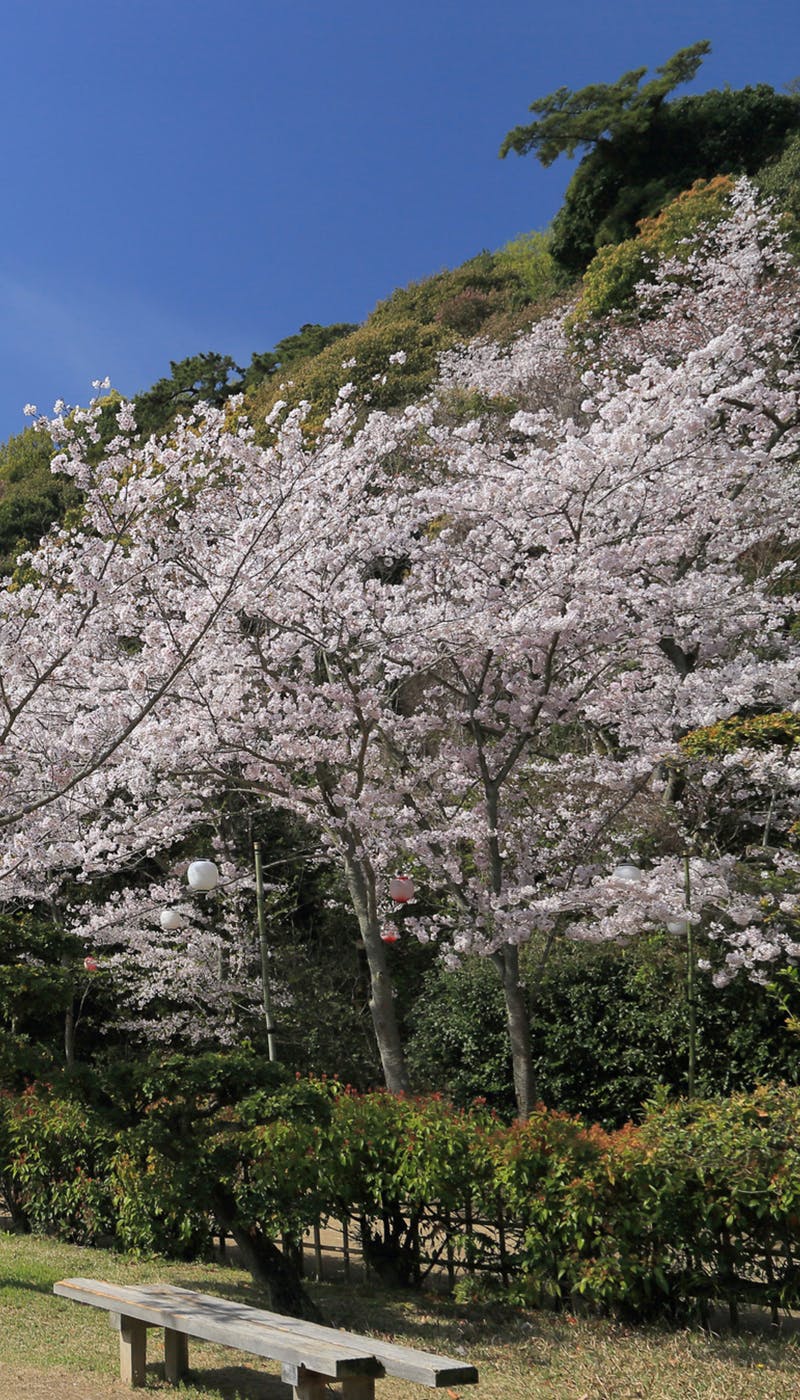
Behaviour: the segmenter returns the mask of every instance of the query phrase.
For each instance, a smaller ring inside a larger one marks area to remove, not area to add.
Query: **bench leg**
[[[373,1377],[361,1376],[342,1378],[341,1389],[342,1400],[374,1400],[375,1392],[375,1382]]]
[[[165,1379],[172,1384],[176,1384],[183,1378],[188,1368],[188,1335],[164,1327]]]
[[[122,1381],[134,1387],[144,1386],[146,1379],[146,1344],[147,1328],[144,1322],[122,1315],[120,1319],[120,1373]]]
[[[309,1370],[304,1367],[286,1363],[282,1367],[282,1380],[293,1387],[293,1400],[324,1400],[326,1388],[330,1382],[330,1378],[318,1373]]]

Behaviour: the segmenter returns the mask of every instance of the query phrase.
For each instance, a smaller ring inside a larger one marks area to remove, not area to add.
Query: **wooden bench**
[[[125,1287],[91,1279],[72,1278],[54,1284],[56,1295],[106,1310],[120,1331],[120,1376],[132,1386],[145,1385],[147,1326],[164,1327],[165,1378],[175,1385],[188,1369],[188,1337],[219,1343],[282,1363],[282,1379],[293,1387],[295,1400],[323,1400],[325,1387],[335,1380],[341,1383],[343,1400],[374,1400],[374,1379],[390,1374],[434,1388],[477,1383],[478,1373],[473,1366],[445,1357],[250,1307],[244,1304],[164,1284]]]

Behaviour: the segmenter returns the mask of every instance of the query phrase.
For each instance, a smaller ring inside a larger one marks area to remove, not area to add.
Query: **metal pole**
[[[276,1042],[272,1017],[268,973],[269,955],[264,900],[263,878],[260,841],[255,841],[253,846],[255,866],[257,909],[261,962],[262,995],[267,1039],[269,1061],[274,1063],[277,1059]]]
[[[690,1099],[694,1097],[695,1089],[696,1045],[695,961],[693,924],[687,916],[687,996],[688,1018],[688,1095]],[[691,908],[691,890],[690,859],[688,853],[684,857],[684,871],[685,903],[688,917]]]

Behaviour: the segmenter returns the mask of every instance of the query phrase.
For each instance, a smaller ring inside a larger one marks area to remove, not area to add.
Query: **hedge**
[[[405,1262],[404,1279],[418,1276],[409,1263],[410,1222],[432,1203],[456,1220],[468,1208],[491,1219],[500,1199],[512,1243],[506,1292],[517,1303],[612,1310],[640,1317],[706,1307],[711,1302],[759,1301],[775,1309],[800,1305],[800,1089],[776,1084],[726,1098],[651,1104],[638,1124],[610,1132],[540,1106],[527,1121],[504,1126],[480,1101],[465,1112],[438,1097],[415,1099],[379,1092],[361,1095],[335,1082],[303,1081],[294,1093],[282,1092],[279,1116],[226,1109],[182,1147],[166,1137],[163,1099],[134,1128],[112,1129],[102,1115],[41,1086],[19,1095],[0,1094],[0,1186],[18,1225],[87,1243],[111,1236],[122,1249],[184,1253],[201,1252],[214,1224],[203,1208],[204,1181],[219,1177],[235,1193],[239,1214],[272,1233],[299,1237],[310,1224],[324,1217],[359,1217],[367,1244],[383,1230],[382,1249],[392,1245]]]

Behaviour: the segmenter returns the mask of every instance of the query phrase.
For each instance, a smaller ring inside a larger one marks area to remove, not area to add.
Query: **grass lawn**
[[[375,1285],[325,1284],[310,1286],[331,1324],[378,1334],[414,1346],[468,1359],[480,1369],[480,1385],[463,1391],[466,1400],[568,1400],[795,1400],[800,1392],[800,1334],[774,1337],[755,1331],[736,1337],[654,1327],[638,1328],[540,1313],[502,1315],[461,1306],[434,1294],[391,1293]],[[104,1313],[54,1297],[51,1285],[62,1276],[89,1276],[125,1283],[166,1281],[259,1304],[248,1275],[225,1265],[133,1260],[121,1255],[0,1233],[0,1400],[97,1400],[131,1394],[117,1379],[117,1338]],[[161,1380],[159,1332],[149,1333],[148,1391],[180,1395],[183,1400],[285,1400],[290,1392],[280,1383],[278,1365],[205,1343],[190,1343],[191,1379],[177,1392]],[[429,1391],[389,1378],[376,1384],[377,1400],[421,1400]],[[454,1400],[454,1392],[444,1392],[443,1400]]]

